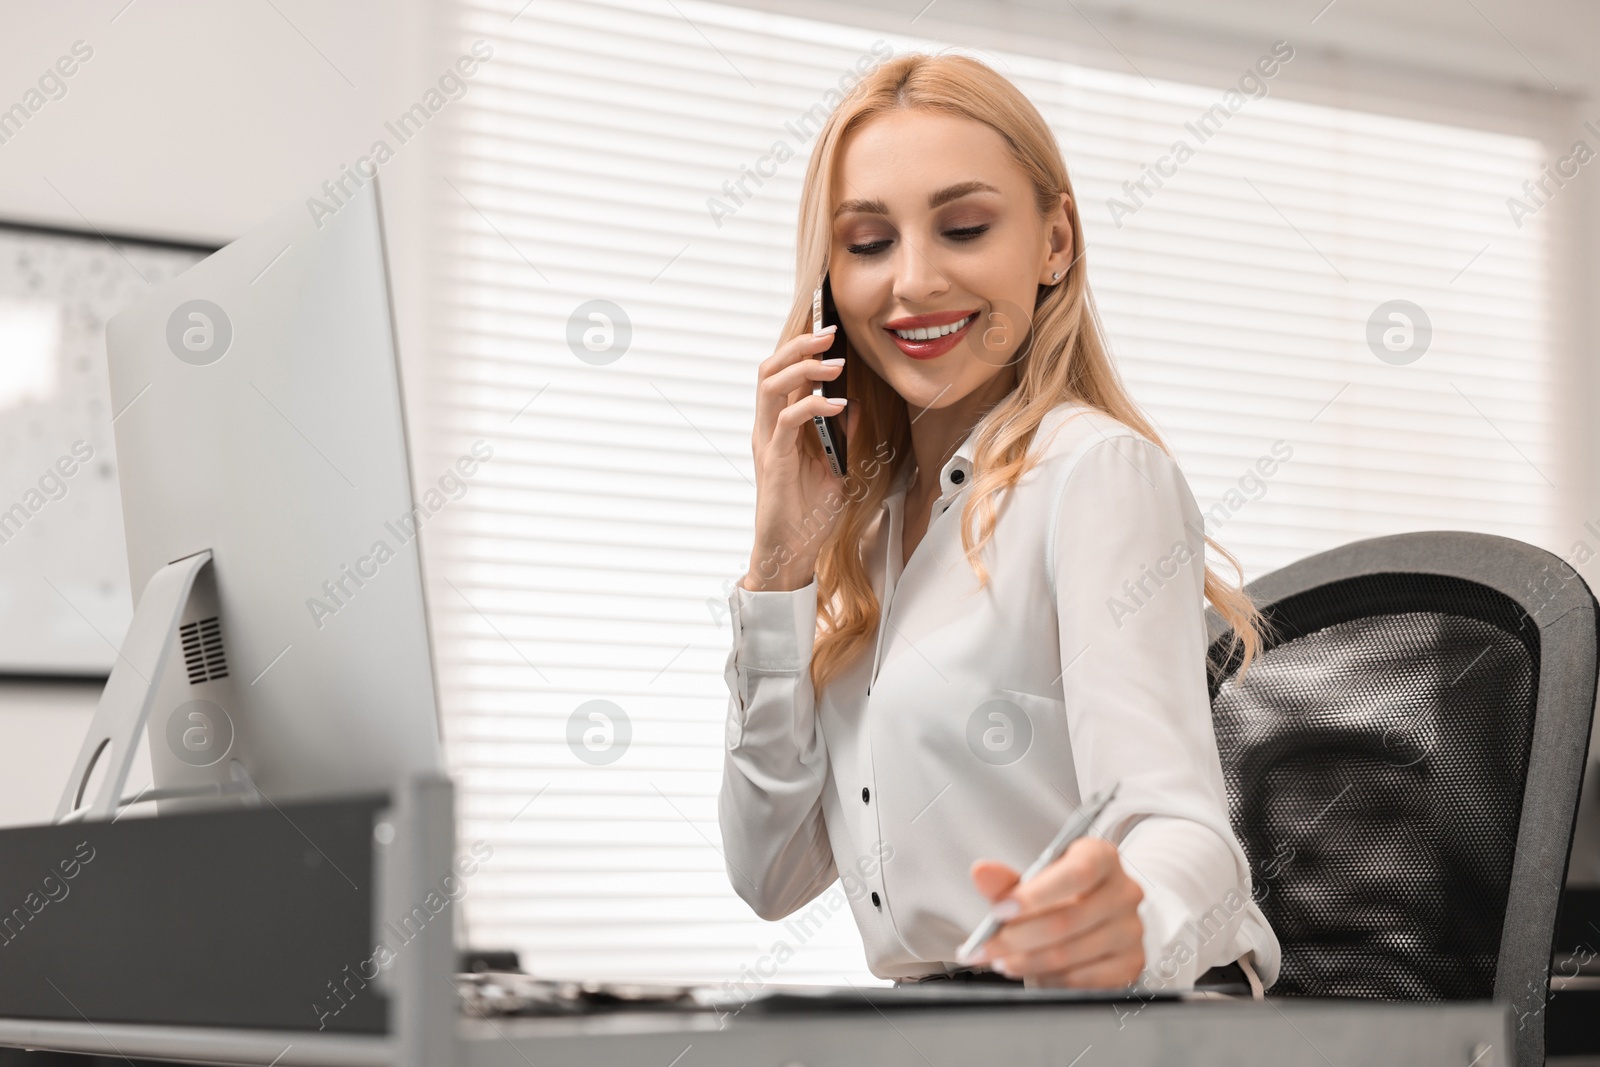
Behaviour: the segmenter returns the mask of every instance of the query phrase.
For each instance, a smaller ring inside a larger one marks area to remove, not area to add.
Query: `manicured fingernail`
[[[1020,902],[1013,898],[1009,898],[995,905],[992,910],[996,918],[1002,921],[1008,921],[1015,918],[1020,913]]]
[[[834,398],[825,398],[830,402],[842,406],[846,404],[848,398],[840,397],[836,397]]]
[[[1005,957],[994,961],[991,965],[994,970],[1009,977],[1012,976],[1012,971]]]
[[[835,358],[824,359],[819,361],[821,365],[830,367],[837,366],[843,366],[846,361],[844,357],[833,357]]]
[[[822,329],[813,331],[816,335],[828,334],[837,330],[837,324],[831,324],[822,328]]]

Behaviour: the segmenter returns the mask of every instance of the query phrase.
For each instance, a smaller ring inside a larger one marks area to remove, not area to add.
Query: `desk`
[[[1417,1067],[1504,1067],[1510,1063],[1512,1021],[1508,1007],[1489,1003],[1417,1004],[1340,1003],[1287,1000],[1258,1002],[1151,1003],[1121,1020],[1108,1004],[994,1009],[859,1011],[725,1019],[709,1014],[629,1012],[588,1018],[463,1020],[458,1029],[456,1067],[732,1067],[814,1067],[865,1064],[875,1067],[970,1067],[983,1064],[1064,1067],[1114,1064],[1209,1067],[1395,1064]],[[211,1063],[319,1067],[388,1067],[398,1052],[389,1038],[0,1020],[0,1045],[138,1057],[182,1058]]]
[[[455,854],[450,783],[403,782],[391,795],[227,813],[0,831],[0,900],[22,900],[58,856],[85,855],[68,893],[25,922],[0,951],[0,1046],[217,1064],[289,1067],[727,1067],[853,1065],[927,1067],[1157,1065],[1403,1064],[1407,1067],[1508,1067],[1514,1060],[1510,1006],[1486,1002],[1432,1004],[1282,1000],[1147,1001],[990,1005],[813,1007],[778,1012],[754,1003],[735,1014],[636,1007],[579,1016],[467,1019],[451,977],[454,961],[448,907],[430,916],[419,904],[441,889]],[[332,982],[355,981],[346,965],[386,938],[397,946],[393,964],[338,1005]]]
[[[1063,1067],[1114,1064],[1208,1067],[1389,1064],[1423,1067],[1508,1065],[1513,1048],[1509,1010],[1496,1004],[1357,1004],[1284,1000],[1280,1002],[1151,1003],[1120,1022],[1109,1004],[1063,1007],[831,1013],[824,1015],[732,1019],[720,1030],[716,1020],[642,1016],[579,1020],[503,1020],[465,1023],[461,1067],[584,1067],[595,1064],[696,1067],[814,1067],[864,1064],[873,1067],[970,1067],[987,1064]]]

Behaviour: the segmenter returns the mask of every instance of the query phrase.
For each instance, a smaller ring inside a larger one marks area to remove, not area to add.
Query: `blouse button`
[[[864,803],[868,803],[869,801],[870,795],[868,787],[863,787],[861,793],[861,797]]]
[[[951,472],[950,478],[952,483],[958,485],[964,481],[965,473],[960,469],[956,469]]]
[[[879,907],[881,904],[879,894],[875,891],[873,891],[870,898],[874,907]]]

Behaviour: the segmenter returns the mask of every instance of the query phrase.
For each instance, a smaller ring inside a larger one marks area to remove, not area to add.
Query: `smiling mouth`
[[[890,330],[894,334],[905,341],[927,341],[958,332],[967,326],[974,318],[976,314],[971,314],[956,322],[945,325],[905,330]]]
[[[895,346],[906,356],[919,361],[939,358],[954,349],[968,334],[979,315],[977,310],[953,322],[907,329],[883,328]]]

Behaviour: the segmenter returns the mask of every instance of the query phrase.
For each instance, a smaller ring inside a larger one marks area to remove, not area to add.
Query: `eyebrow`
[[[929,209],[936,209],[944,204],[976,192],[986,192],[999,193],[998,189],[988,183],[981,180],[974,179],[954,184],[931,194],[929,198]],[[861,213],[885,215],[889,214],[887,206],[882,200],[850,199],[840,203],[833,214],[834,219],[849,213]]]

